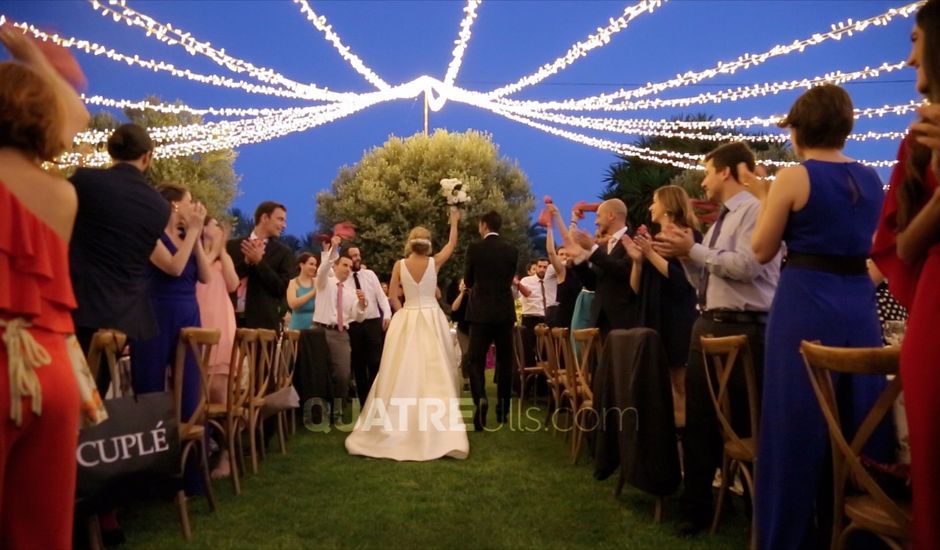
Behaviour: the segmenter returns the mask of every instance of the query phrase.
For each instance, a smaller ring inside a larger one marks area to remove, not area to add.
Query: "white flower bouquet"
[[[445,198],[449,206],[460,206],[472,200],[462,188],[463,184],[459,179],[451,178],[441,179],[440,185],[442,189],[441,193]]]

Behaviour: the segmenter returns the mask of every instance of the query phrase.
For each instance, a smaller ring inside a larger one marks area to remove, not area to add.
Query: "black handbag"
[[[146,484],[181,477],[181,448],[172,392],[157,392],[108,400],[104,402],[109,418],[100,424],[81,430],[76,455],[78,465],[76,495],[79,500],[115,496]]]

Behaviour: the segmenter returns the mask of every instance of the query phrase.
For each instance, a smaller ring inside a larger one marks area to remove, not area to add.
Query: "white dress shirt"
[[[756,225],[760,201],[747,191],[740,191],[723,205],[728,210],[714,246],[709,247],[717,223],[711,226],[703,239],[704,244],[697,243],[692,246],[688,257],[681,259],[687,278],[694,287],[700,290],[705,269],[709,271],[705,304],[706,310],[768,311],[775,293],[780,274],[781,251],[769,262],[762,265],[754,255],[751,244],[751,237]]]
[[[325,251],[321,254],[321,262],[318,268],[316,279],[317,296],[313,318],[313,322],[328,325],[338,325],[337,308],[337,299],[339,295],[339,281],[333,272],[333,266],[338,258],[338,253],[332,253]],[[350,322],[363,321],[368,301],[366,307],[360,306],[357,298],[354,280],[351,275],[342,284],[343,327],[348,328]]]
[[[366,269],[361,269],[357,272],[353,272],[349,279],[355,288],[355,278],[358,277],[361,289],[365,295],[367,302],[364,319],[376,319],[381,317],[385,319],[390,319],[391,315],[391,310],[388,299],[384,292],[382,291],[381,284],[377,276],[372,270]]]
[[[541,317],[545,317],[545,306],[552,305],[543,299],[543,280],[536,275],[531,275],[525,277],[520,280],[520,284],[526,287],[530,292],[529,296],[520,295],[520,299],[522,307],[521,314],[527,316],[531,315]]]

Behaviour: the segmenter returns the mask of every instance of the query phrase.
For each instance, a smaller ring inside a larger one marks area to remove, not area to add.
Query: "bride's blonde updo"
[[[430,231],[424,227],[419,226],[412,229],[405,244],[404,251],[405,255],[414,254],[426,256],[430,254],[432,248]]]

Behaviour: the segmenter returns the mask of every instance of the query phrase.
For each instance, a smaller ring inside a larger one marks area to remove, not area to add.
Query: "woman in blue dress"
[[[314,282],[318,266],[317,257],[308,252],[303,252],[297,258],[299,272],[298,276],[290,281],[286,293],[287,304],[291,309],[291,318],[288,330],[302,330],[312,328],[315,305],[316,288]]]
[[[807,548],[828,544],[832,488],[826,474],[830,461],[828,432],[799,351],[801,340],[820,341],[823,345],[846,347],[880,347],[881,333],[876,311],[875,288],[867,273],[866,262],[884,195],[881,181],[874,170],[846,157],[841,151],[853,125],[853,107],[849,95],[839,86],[827,85],[811,89],[798,98],[780,125],[790,129],[793,147],[802,164],[781,170],[772,185],[743,169],[744,180],[762,204],[752,242],[756,259],[768,263],[785,242],[788,256],[768,318],[756,480],[756,524],[760,548]],[[834,379],[844,420],[858,425],[885,385],[884,377],[846,376]],[[891,452],[889,425],[882,427],[865,452],[875,460],[886,460]]]
[[[157,189],[171,205],[172,211],[165,231],[161,236],[151,256],[151,299],[159,327],[159,334],[153,338],[138,342],[131,347],[132,383],[135,394],[166,391],[167,371],[174,365],[177,342],[181,328],[201,326],[198,304],[196,298],[196,282],[208,283],[211,276],[211,269],[200,238],[207,210],[201,203],[193,202],[191,193],[180,185],[164,184]],[[187,420],[198,405],[200,399],[201,377],[196,359],[191,353],[187,353],[184,372],[182,403],[182,417]]]

